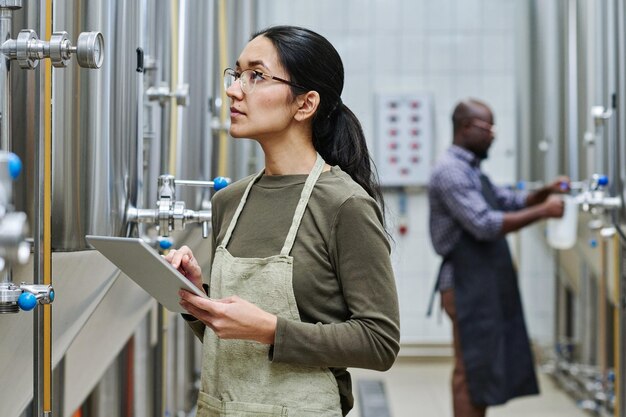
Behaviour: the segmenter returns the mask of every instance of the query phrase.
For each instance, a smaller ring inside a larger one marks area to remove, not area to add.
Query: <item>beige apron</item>
[[[338,388],[335,377],[328,368],[271,362],[268,355],[270,346],[253,341],[220,339],[207,328],[203,342],[203,355],[202,380],[198,403],[197,417],[242,416],[342,417]],[[318,154],[316,163],[305,183],[291,226],[280,254],[265,258],[235,258],[226,249],[253,184],[263,175],[263,170],[251,180],[246,189],[221,244],[216,249],[212,269],[210,287],[210,297],[221,298],[236,295],[253,303],[264,310],[288,320],[300,320],[292,285],[293,259],[290,254],[302,218],[314,186],[324,167],[324,162]]]

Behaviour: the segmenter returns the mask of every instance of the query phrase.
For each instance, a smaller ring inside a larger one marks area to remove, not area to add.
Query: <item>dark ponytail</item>
[[[384,216],[384,203],[375,168],[370,156],[361,124],[352,111],[340,100],[344,82],[344,68],[338,52],[326,38],[308,29],[292,26],[274,26],[256,33],[251,37],[263,36],[269,39],[275,47],[282,65],[289,75],[292,82],[305,88],[292,87],[293,94],[297,95],[314,89],[320,96],[320,103],[313,120],[313,146],[328,164],[338,166],[347,173],[373,198],[379,203]]]

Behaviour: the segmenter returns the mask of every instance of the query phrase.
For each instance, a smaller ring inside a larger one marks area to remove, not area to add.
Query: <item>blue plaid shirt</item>
[[[487,203],[482,195],[480,159],[471,152],[453,144],[435,165],[432,171],[428,189],[430,208],[429,226],[432,243],[435,250],[439,255],[444,257],[450,254],[460,238],[463,229],[478,240],[488,241],[498,239],[501,235],[504,211],[515,211],[525,207],[527,193],[513,191],[503,187],[498,187],[489,182],[497,199],[502,211],[492,209]],[[453,287],[453,265],[447,261],[440,270],[439,283],[439,290],[445,290]]]

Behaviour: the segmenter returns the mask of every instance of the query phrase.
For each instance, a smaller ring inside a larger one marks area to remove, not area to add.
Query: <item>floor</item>
[[[452,361],[441,359],[433,360],[404,358],[400,357],[391,369],[384,373],[360,369],[351,369],[355,391],[355,408],[348,416],[353,417],[362,417],[358,407],[359,403],[357,385],[360,380],[383,380],[391,417],[451,417],[450,378]],[[514,400],[503,406],[489,408],[488,417],[590,417],[586,413],[578,409],[572,399],[558,389],[548,376],[539,373],[541,396],[527,397]]]

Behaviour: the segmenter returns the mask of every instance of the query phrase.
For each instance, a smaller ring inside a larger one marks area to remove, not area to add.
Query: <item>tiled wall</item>
[[[373,151],[374,147],[374,94],[380,92],[400,92],[415,91],[432,93],[435,104],[435,159],[451,144],[451,111],[458,100],[471,96],[486,101],[494,111],[498,135],[484,168],[496,183],[513,183],[517,180],[516,95],[516,66],[524,64],[516,61],[516,25],[520,25],[519,2],[513,0],[262,0],[257,2],[260,27],[275,24],[292,24],[304,26],[320,32],[333,43],[343,58],[346,74],[343,100],[360,118]],[[445,317],[441,324],[436,318],[425,319],[427,303],[439,262],[431,247],[428,232],[428,204],[424,192],[414,192],[409,196],[408,205],[409,234],[396,237],[393,257],[401,300],[403,341],[414,343],[446,342],[450,340],[450,329]],[[541,293],[547,298],[545,288],[552,275],[550,259],[544,253],[542,262],[535,261],[527,268],[523,258],[520,267],[521,279],[531,334],[543,344],[550,343],[553,312],[545,302],[529,298]],[[538,225],[538,231],[526,231],[519,237],[512,237],[521,254],[531,253],[520,249],[544,244],[531,236],[541,232]],[[390,227],[395,230],[399,196],[392,190],[385,193],[390,213]]]

